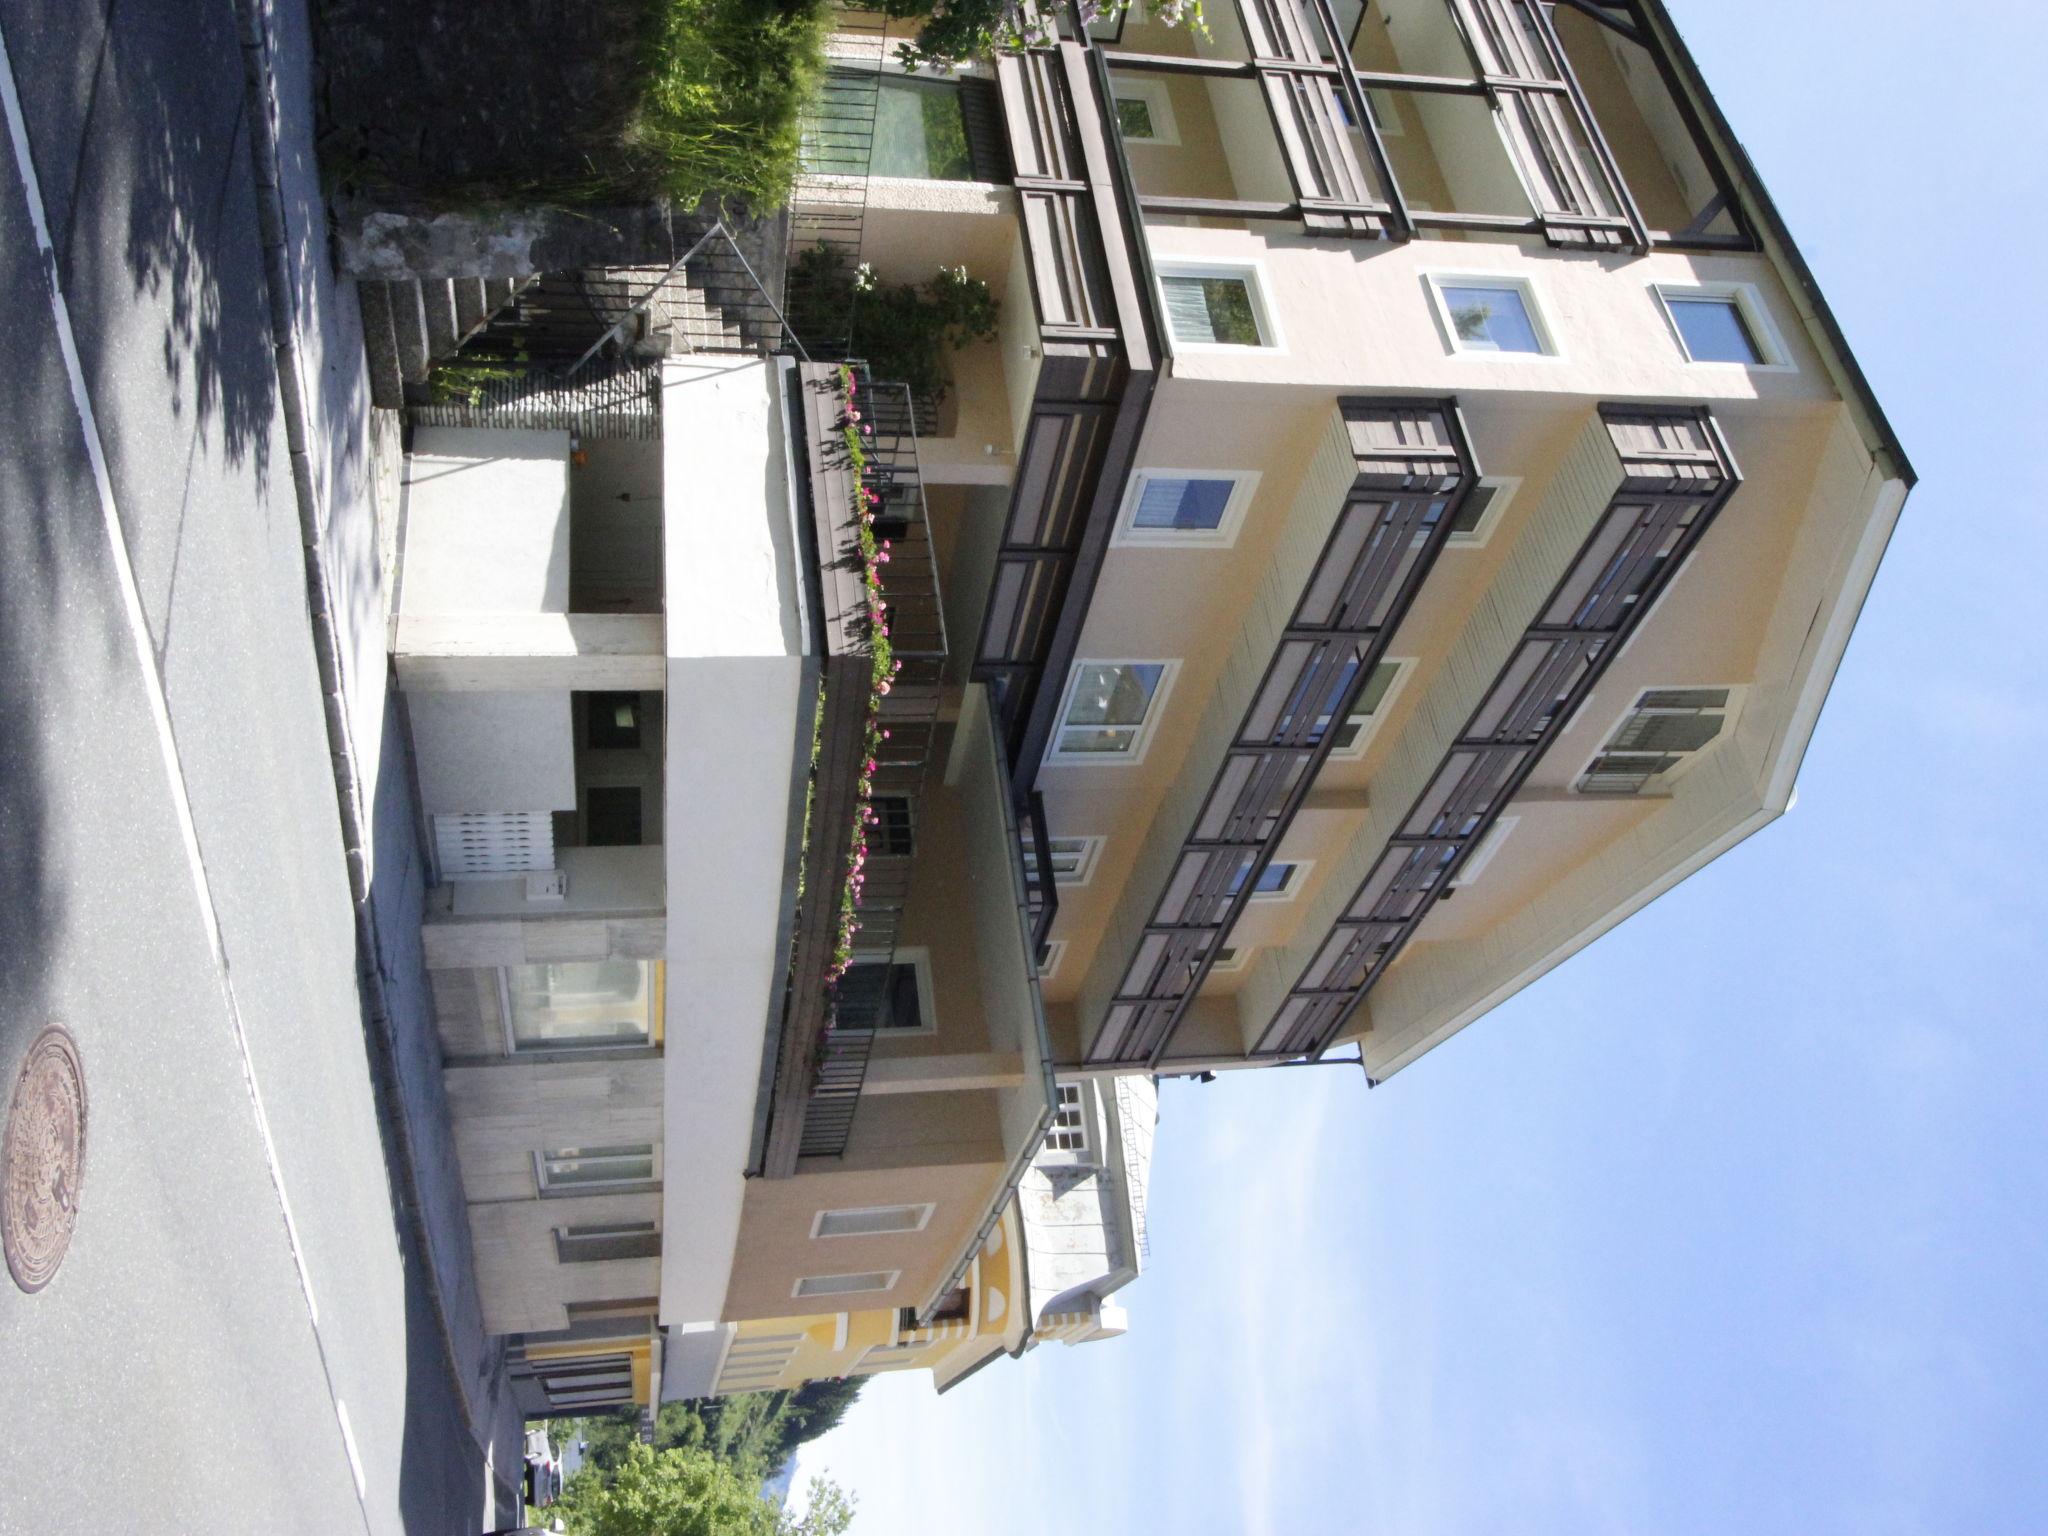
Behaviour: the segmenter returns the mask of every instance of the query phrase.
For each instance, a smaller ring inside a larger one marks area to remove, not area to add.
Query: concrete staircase
[[[375,406],[396,409],[404,407],[406,385],[426,385],[432,365],[453,356],[461,346],[480,332],[532,279],[453,278],[403,282],[359,281],[358,286],[370,371],[372,399]]]

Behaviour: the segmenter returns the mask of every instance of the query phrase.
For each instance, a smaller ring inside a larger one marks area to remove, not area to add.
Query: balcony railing
[[[930,538],[908,391],[851,368],[862,428],[860,462],[846,448],[847,406],[838,365],[798,364],[791,409],[800,429],[809,503],[808,531],[818,579],[810,607],[822,689],[802,863],[802,891],[784,1003],[774,1098],[762,1168],[767,1177],[789,1176],[799,1157],[841,1156],[848,1142],[875,1035],[873,1012],[862,1004],[860,971],[886,976],[899,940],[911,886],[912,858],[881,839],[875,801],[915,802],[924,787],[936,731],[946,647],[942,600]],[[858,894],[850,949],[863,964],[843,974],[842,901],[851,881]],[[885,692],[876,694],[876,648],[885,641],[896,665]],[[889,557],[873,566],[880,587],[880,619],[869,592],[870,546]],[[865,853],[856,865],[855,831],[866,821]],[[872,514],[871,539],[862,538],[861,509]]]

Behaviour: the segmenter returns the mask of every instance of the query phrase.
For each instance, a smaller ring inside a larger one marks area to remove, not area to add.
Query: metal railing
[[[801,155],[792,199],[788,249],[789,309],[798,331],[818,356],[844,356],[851,348],[853,309],[858,298],[847,280],[861,261],[870,170],[884,63],[888,53],[887,20],[878,14],[844,9],[834,12],[830,67],[821,87],[800,115]]]
[[[883,739],[874,747],[873,795],[914,804],[922,792],[935,744],[947,646],[942,600],[919,465],[910,393],[904,385],[875,381],[856,363],[856,395],[867,434],[861,488],[873,494],[874,534],[888,545],[889,559],[880,572],[887,636],[898,669],[876,712]],[[893,970],[912,884],[915,852],[883,853],[871,842],[860,902],[855,964],[837,983],[814,1082],[803,1112],[800,1157],[840,1156],[848,1143],[878,1026],[886,1027]]]

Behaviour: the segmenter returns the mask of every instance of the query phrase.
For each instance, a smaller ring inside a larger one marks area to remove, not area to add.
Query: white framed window
[[[1104,836],[1052,837],[1047,839],[1055,885],[1084,886],[1091,880],[1105,841]]]
[[[1120,514],[1113,542],[1126,545],[1150,545],[1166,547],[1227,548],[1233,544],[1261,476],[1255,471],[1143,469],[1132,475]]]
[[[791,1295],[795,1299],[819,1298],[887,1291],[893,1289],[900,1278],[901,1270],[816,1275],[801,1277],[794,1284]]]
[[[660,1178],[659,1152],[655,1144],[642,1144],[559,1148],[535,1153],[536,1176],[541,1195],[598,1193],[622,1189],[652,1187]]]
[[[1085,660],[1074,664],[1047,757],[1048,762],[1135,763],[1143,760],[1179,666],[1178,660]]]
[[[1450,883],[1451,888],[1463,887],[1475,882],[1519,824],[1521,817],[1513,815],[1505,815],[1497,818],[1473,852],[1466,860]]]
[[[1048,942],[1046,958],[1036,967],[1040,981],[1049,980],[1058,972],[1068,948],[1068,941],[1064,939],[1056,939]]]
[[[1211,967],[1211,972],[1232,972],[1242,970],[1247,963],[1252,952],[1251,947],[1226,945],[1218,948],[1215,953],[1215,960]]]
[[[1084,1085],[1077,1083],[1057,1083],[1054,1116],[1046,1135],[1043,1150],[1057,1161],[1086,1162],[1090,1147]]]
[[[1487,542],[1521,485],[1520,477],[1486,476],[1474,485],[1453,517],[1448,544],[1455,547],[1480,547]]]
[[[1534,284],[1528,277],[1433,272],[1426,275],[1426,283],[1444,339],[1454,354],[1497,357],[1558,358],[1561,354],[1541,308]]]
[[[814,1219],[811,1236],[817,1238],[872,1236],[923,1231],[935,1209],[934,1204],[928,1203],[830,1210],[820,1210]]]
[[[1679,348],[1689,363],[1789,372],[1795,371],[1758,288],[1749,283],[1658,284],[1650,285]]]
[[[1382,658],[1374,667],[1372,674],[1337,729],[1337,738],[1331,752],[1332,758],[1350,760],[1362,757],[1371,738],[1405,683],[1414,665],[1414,658]],[[1334,708],[1355,675],[1355,665],[1346,668],[1332,692],[1326,709]],[[1317,730],[1327,729],[1329,715],[1318,717]]]
[[[1628,796],[1662,787],[1697,760],[1697,756],[1729,729],[1740,709],[1742,688],[1731,686],[1652,687],[1642,690],[1574,781],[1574,788],[1581,794]]]
[[[936,1034],[937,1028],[929,950],[922,946],[901,945],[889,956],[856,953],[836,988],[836,1024],[841,1027],[882,1031],[893,1037]]]
[[[1312,860],[1284,861],[1275,859],[1269,862],[1255,880],[1250,900],[1256,901],[1289,901],[1299,893],[1305,881],[1306,872],[1313,864]],[[1241,868],[1228,887],[1230,895],[1235,896],[1243,886],[1243,872]]]
[[[1265,294],[1262,273],[1256,263],[1210,263],[1164,260],[1157,263],[1162,305],[1177,350],[1280,348],[1281,338]]]
[[[556,1228],[554,1232],[557,1261],[562,1264],[658,1258],[660,1254],[660,1235],[655,1222],[601,1224]]]
[[[1117,124],[1125,144],[1175,146],[1180,144],[1167,81],[1160,78],[1143,78],[1117,72],[1111,76]]]
[[[499,979],[510,1050],[520,1052],[636,1047],[649,1045],[660,998],[658,962],[625,960],[551,962],[500,968]]]

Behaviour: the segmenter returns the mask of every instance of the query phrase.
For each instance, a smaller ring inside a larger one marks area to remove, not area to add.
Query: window
[[[1547,330],[1542,324],[1531,284],[1525,279],[1431,274],[1428,284],[1453,351],[1464,353],[1502,353],[1541,356],[1556,355]]]
[[[1517,477],[1485,477],[1473,486],[1453,516],[1448,542],[1453,545],[1475,547],[1485,544],[1522,482]]]
[[[1578,778],[1576,789],[1585,794],[1632,795],[1641,793],[1654,780],[1671,775],[1722,734],[1732,718],[1738,690],[1726,687],[1645,689]]]
[[[1138,661],[1123,662],[1085,661],[1075,664],[1050,757],[1075,761],[1141,760],[1160,712],[1158,706],[1178,663]]]
[[[638,786],[593,786],[585,789],[586,809],[585,841],[587,846],[639,846],[643,841],[642,792]]]
[[[921,949],[904,946],[890,959],[856,956],[838,984],[835,1026],[841,1028],[884,1031],[894,1034],[934,1034],[936,1025],[932,1002],[928,955]]]
[[[1253,886],[1252,899],[1288,899],[1295,895],[1300,886],[1300,876],[1308,861],[1290,862],[1274,860],[1261,870]],[[1228,889],[1230,895],[1236,896],[1243,886],[1245,867],[1240,867],[1231,880]]]
[[[1164,308],[1175,341],[1186,346],[1270,347],[1276,345],[1275,330],[1265,309],[1254,268],[1190,267],[1163,270],[1160,277]]]
[[[1085,1156],[1089,1146],[1082,1084],[1074,1083],[1057,1083],[1054,1117],[1045,1139],[1044,1150],[1051,1153],[1066,1154],[1076,1159]]]
[[[658,1258],[660,1253],[660,1235],[653,1221],[558,1228],[554,1232],[557,1260],[564,1264],[630,1259]]]
[[[1049,941],[1045,958],[1037,964],[1037,974],[1041,980],[1050,980],[1059,969],[1068,947],[1068,940],[1058,939]]]
[[[1497,854],[1500,848],[1519,823],[1520,816],[1502,816],[1493,823],[1475,850],[1466,860],[1450,883],[1451,888],[1463,887],[1473,883]]]
[[[1116,76],[1112,86],[1118,127],[1126,144],[1179,145],[1179,140],[1168,87],[1165,81]]]
[[[1342,758],[1361,757],[1367,744],[1413,664],[1410,659],[1383,659],[1376,664],[1364,688],[1338,728],[1332,756]],[[1351,675],[1347,672],[1344,682],[1348,685]]]
[[[501,971],[501,986],[513,1051],[524,1051],[643,1046],[650,1042],[659,998],[658,974],[653,961],[608,960],[547,963],[509,967]]]
[[[875,1271],[871,1272],[809,1276],[797,1280],[792,1292],[794,1299],[831,1297],[892,1289],[900,1277],[900,1271]]]
[[[811,1236],[815,1238],[879,1235],[922,1231],[936,1208],[930,1203],[921,1204],[820,1211],[815,1219]]]
[[[657,1177],[655,1149],[650,1143],[626,1146],[565,1148],[535,1154],[541,1193],[581,1193],[652,1184]]]
[[[869,169],[873,176],[957,180],[975,180],[959,88],[956,82],[919,79],[887,72],[879,77]]]
[[[1091,879],[1104,842],[1102,836],[1052,837],[1047,840],[1055,885],[1083,885]]]
[[[592,750],[638,750],[642,744],[639,697],[632,693],[593,693],[588,696],[586,707],[586,744]]]
[[[1117,543],[1209,547],[1228,547],[1234,540],[1259,478],[1255,472],[1143,470],[1133,476],[1123,507],[1116,538]]]
[[[1785,352],[1756,288],[1748,284],[1656,285],[1654,290],[1683,352],[1690,363],[1731,364],[1755,368],[1785,368]]]
[[[876,796],[869,802],[873,816],[868,845],[871,854],[908,857],[914,853],[914,836],[911,803],[906,797]]]
[[[1212,970],[1224,972],[1241,970],[1247,963],[1251,952],[1250,948],[1238,946],[1222,946],[1216,949]]]

